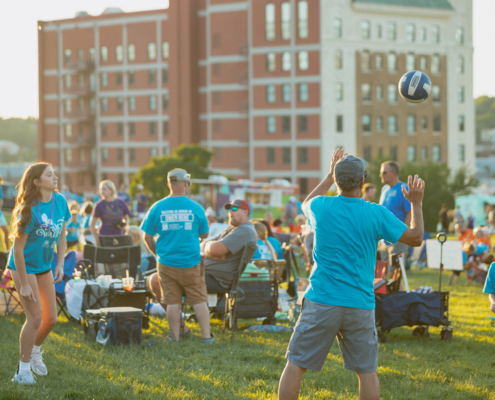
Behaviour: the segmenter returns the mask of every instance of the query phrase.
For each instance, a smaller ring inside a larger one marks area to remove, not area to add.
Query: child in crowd
[[[256,251],[253,256],[253,260],[264,260],[268,259],[272,260],[276,260],[277,258],[276,252],[271,244],[267,239],[267,232],[266,228],[263,223],[259,222],[254,222],[254,227],[256,231],[258,238],[257,243],[258,247]]]
[[[86,244],[95,244],[95,239],[91,231],[90,226],[90,220],[93,209],[92,203],[88,202],[87,202],[82,205],[81,210],[83,217],[82,225],[83,227],[83,233]]]
[[[71,219],[67,223],[67,249],[69,250],[78,245],[79,243],[80,227],[81,225],[77,211],[73,210],[71,213]]]
[[[282,228],[283,221],[279,218],[275,218],[272,222],[271,227],[272,228],[272,232],[277,233],[285,233]]]

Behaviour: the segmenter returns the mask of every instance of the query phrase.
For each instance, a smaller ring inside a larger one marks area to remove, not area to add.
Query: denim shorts
[[[344,368],[359,373],[368,373],[376,371],[377,367],[378,345],[377,331],[375,325],[375,311],[347,307],[326,305],[313,302],[305,298],[300,316],[296,325],[287,350],[286,357],[290,362],[300,367],[317,371],[321,370],[336,336],[343,357]]]

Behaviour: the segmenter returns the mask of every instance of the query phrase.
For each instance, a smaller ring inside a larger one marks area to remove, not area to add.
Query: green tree
[[[151,159],[149,164],[141,168],[133,177],[130,188],[130,193],[133,198],[136,192],[136,185],[141,183],[144,187],[144,191],[149,194],[151,204],[169,195],[170,193],[167,183],[167,178],[168,172],[176,168],[184,169],[190,174],[193,179],[206,179],[213,173],[207,169],[208,164],[212,156],[212,153],[198,145],[181,145],[174,151],[173,156],[164,156]],[[197,189],[194,184],[191,190],[196,193]]]
[[[479,181],[475,175],[469,175],[467,170],[465,166],[461,166],[452,179],[450,183],[450,189],[455,197],[459,196],[472,194],[472,189],[479,185]]]
[[[14,118],[4,119],[0,118],[0,139],[14,142],[22,147],[20,154],[13,156],[2,154],[0,161],[2,162],[21,161],[37,161],[37,119],[31,117],[26,119]]]
[[[495,129],[495,97],[481,96],[475,100],[476,116],[476,133],[477,143],[480,143],[481,131],[487,129]]]

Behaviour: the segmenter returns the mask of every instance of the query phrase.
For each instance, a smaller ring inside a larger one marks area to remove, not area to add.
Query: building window
[[[383,118],[381,117],[377,117],[377,131],[383,131]]]
[[[397,39],[397,32],[396,23],[394,22],[389,22],[387,26],[388,32],[388,39],[394,41]]]
[[[150,148],[150,157],[156,157],[157,155],[157,149],[155,147],[151,147],[153,148]]]
[[[130,136],[134,136],[135,134],[135,124],[134,122],[130,122],[129,125],[129,132]]]
[[[423,40],[423,42],[427,40],[427,31],[426,27],[422,27],[420,31],[420,38],[422,42]]]
[[[283,102],[290,102],[291,98],[291,91],[290,84],[286,84],[282,85],[282,98]]]
[[[107,136],[107,124],[105,123],[101,123],[101,135],[103,136]]]
[[[273,3],[269,3],[265,5],[265,30],[266,40],[269,41],[273,41],[275,38],[275,6]]]
[[[333,23],[334,33],[334,37],[337,38],[341,38],[342,36],[342,19],[340,18],[334,18]]]
[[[406,40],[409,42],[414,42],[416,39],[416,29],[414,24],[407,24],[406,27]]]
[[[363,114],[362,117],[362,129],[363,133],[371,133],[371,116],[368,114]]]
[[[423,161],[426,161],[428,158],[428,149],[425,145],[424,147],[422,147],[421,157]]]
[[[220,35],[218,34],[214,34],[212,38],[212,44],[214,48],[217,48],[221,46],[220,39]]]
[[[275,86],[273,85],[267,85],[266,90],[266,95],[267,103],[274,103],[276,100],[276,95]]]
[[[376,88],[376,99],[379,100],[383,100],[383,88],[384,87],[378,86]]]
[[[133,85],[135,80],[134,79],[134,71],[129,71],[128,74],[128,81],[129,85]]]
[[[465,91],[463,86],[462,86],[458,88],[458,102],[460,103],[464,103],[465,97]]]
[[[80,98],[78,100],[78,110],[82,112],[84,111],[84,99]]]
[[[441,116],[439,115],[435,115],[433,118],[433,131],[438,133],[439,132],[441,131]]]
[[[369,39],[371,36],[371,25],[369,20],[365,20],[361,22],[361,35],[363,39]]]
[[[163,94],[162,99],[162,109],[164,110],[168,110],[169,106],[169,93],[167,92]]]
[[[108,150],[107,148],[103,148],[102,151],[102,161],[107,161],[108,159]]]
[[[119,122],[117,126],[118,129],[117,130],[118,136],[123,136],[123,123]]]
[[[395,115],[390,115],[388,118],[388,130],[390,134],[396,134],[397,132],[397,116]]]
[[[457,27],[456,30],[455,36],[457,44],[462,45],[464,44],[464,29],[461,27]]]
[[[79,136],[82,136],[84,133],[84,126],[82,122],[79,122],[78,125],[78,130]]]
[[[135,97],[134,96],[130,96],[132,97],[129,97],[129,109],[130,111],[134,111],[136,107]]]
[[[118,148],[117,151],[117,157],[119,162],[122,162],[123,160],[123,150],[122,148]]]
[[[304,102],[308,101],[308,85],[305,83],[300,83],[299,86],[299,101]]]
[[[390,157],[392,161],[397,161],[397,146],[391,146],[390,151]]]
[[[162,68],[162,83],[168,83],[168,66],[166,66]],[[214,70],[215,72],[215,67]],[[215,65],[217,65],[216,63]]]
[[[415,70],[415,58],[414,54],[410,53],[406,55],[406,70],[409,71]]]
[[[214,132],[221,132],[221,120],[217,119],[214,119],[213,122],[213,126]]]
[[[395,53],[391,52],[392,53],[389,53],[387,58],[388,70],[389,72],[394,73],[397,71],[397,56]]]
[[[155,136],[156,134],[156,123],[155,121],[151,121],[149,124],[149,135],[151,136]]]
[[[121,45],[117,45],[116,48],[116,59],[118,62],[122,62],[123,60],[123,46]]]
[[[336,101],[343,101],[343,83],[337,83],[336,86]]]
[[[427,117],[423,117],[422,120],[421,124],[422,126],[423,131],[426,131],[427,129]]]
[[[303,39],[308,38],[308,2],[306,1],[299,1],[298,4],[298,34],[300,39]]]
[[[276,55],[274,52],[270,52],[266,54],[266,67],[267,71],[272,72],[276,70]]]
[[[382,55],[378,54],[375,57],[375,68],[381,70],[383,67],[383,62]]]
[[[458,119],[458,128],[459,132],[464,132],[465,130],[465,118],[462,114]]]
[[[156,110],[156,96],[152,95],[150,96],[149,97],[149,109],[152,110]]]
[[[416,116],[414,115],[408,115],[407,120],[407,127],[408,133],[412,134],[416,132]]]
[[[440,72],[441,67],[440,66],[440,56],[436,54],[432,56],[431,65],[431,72],[435,74],[439,74]]]
[[[308,194],[308,179],[306,178],[300,178],[299,181],[299,190],[300,194],[304,195]]]
[[[117,72],[116,75],[116,82],[117,86],[121,86],[122,84],[122,74],[121,72]]]
[[[366,50],[361,52],[361,70],[364,71],[370,71],[371,69],[371,58],[370,54],[368,50]]]
[[[64,62],[67,63],[70,61],[71,54],[71,50],[70,49],[66,49],[64,52]]]
[[[464,144],[460,144],[459,147],[459,160],[460,162],[464,162],[465,160],[465,146]]]
[[[122,97],[118,97],[117,100],[117,110],[120,111],[122,110],[123,106],[123,99]]]
[[[290,133],[291,131],[291,117],[289,116],[282,116],[282,132],[285,133]]]
[[[343,132],[343,115],[337,115],[336,118],[336,132],[341,133]]]
[[[162,58],[164,59],[168,59],[169,57],[169,42],[162,42]]]
[[[65,76],[65,88],[68,89],[71,87],[71,76],[72,75],[68,74],[66,75]]]
[[[432,88],[432,93],[433,101],[436,102],[440,102],[441,98],[441,93],[440,86],[438,85],[433,85]]]
[[[108,48],[106,46],[102,46],[101,49],[101,60],[102,62],[106,62],[108,59]]]
[[[291,148],[289,147],[284,147],[282,148],[283,158],[283,164],[290,164],[291,162]]]
[[[440,162],[441,160],[441,149],[440,145],[437,144],[432,146],[434,147],[432,148],[433,152],[433,157],[432,157],[434,162]]]
[[[409,145],[408,147],[407,154],[407,158],[408,162],[412,162],[416,160],[416,146],[414,145]]]
[[[148,78],[149,84],[155,84],[156,77],[154,68],[148,71]]]
[[[95,50],[94,48],[90,48],[88,52],[89,58],[90,61],[93,62],[95,61]]]
[[[362,101],[370,101],[371,99],[371,85],[368,83],[363,83],[361,86]]]
[[[299,164],[303,165],[307,164],[308,160],[308,154],[307,147],[299,147]]]
[[[169,135],[169,121],[167,120],[165,121],[163,121],[163,136],[165,136],[165,137]]]
[[[440,43],[440,27],[436,25],[435,24],[432,28],[432,32],[433,40],[434,43]]]
[[[458,57],[457,73],[458,72],[460,74],[464,74],[465,70],[465,62],[464,55],[463,57],[462,55]]]
[[[91,98],[89,103],[90,105],[90,113],[91,115],[95,115],[96,111],[96,102],[95,98]]]
[[[308,130],[308,125],[307,116],[305,115],[300,115],[299,118],[299,132],[302,133],[306,133]]]
[[[427,67],[427,58],[423,56],[424,57],[420,57],[420,70],[425,71],[426,71]]]
[[[379,24],[377,26],[377,38],[381,39],[382,37],[382,26],[383,25]]]
[[[70,124],[66,124],[65,127],[65,133],[66,137],[71,137],[72,135],[72,125]]]
[[[134,61],[135,59],[135,45],[133,44],[129,44],[128,47],[128,60],[130,61]]]
[[[151,60],[155,60],[156,58],[156,44],[154,43],[149,43],[148,46],[148,59]]]
[[[134,162],[135,160],[135,148],[130,148],[129,151],[129,161]]]
[[[299,70],[308,70],[309,68],[309,59],[308,52],[306,51],[300,51],[298,54],[299,66]]]
[[[79,88],[84,88],[84,75],[80,73],[78,75],[78,84]]]
[[[267,147],[267,164],[274,164],[275,162],[275,149],[272,147]]]
[[[102,98],[101,101],[101,111],[103,112],[107,111],[108,106],[108,102],[107,98]]]
[[[285,71],[290,71],[291,69],[291,53],[289,52],[283,52],[282,55],[282,70]]]
[[[79,151],[79,157],[80,161],[85,161],[85,152],[84,148],[80,148]]]
[[[267,123],[267,133],[275,133],[276,131],[276,120],[275,116],[268,116],[266,121]]]
[[[336,50],[335,55],[335,68],[338,69],[342,69],[343,67],[343,55],[341,50]]]
[[[291,6],[290,2],[283,2],[281,5],[281,29],[282,39],[285,40],[289,40],[291,37]]]
[[[388,102],[394,104],[392,103],[396,103],[397,99],[397,88],[395,84],[389,84],[387,88],[388,88]]]
[[[101,75],[101,86],[103,87],[107,87],[108,83],[108,76],[106,72],[103,72]]]
[[[363,149],[363,157],[367,162],[371,161],[371,146],[364,146]]]

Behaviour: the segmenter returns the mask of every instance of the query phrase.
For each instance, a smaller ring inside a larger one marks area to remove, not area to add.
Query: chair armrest
[[[144,277],[147,277],[151,275],[156,272],[157,272],[157,268],[151,270],[147,270],[147,271],[142,273],[143,278]]]
[[[374,284],[374,290],[376,290],[383,286],[387,283],[385,279],[381,279],[375,283]]]

